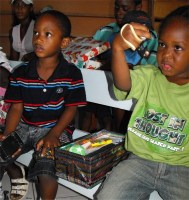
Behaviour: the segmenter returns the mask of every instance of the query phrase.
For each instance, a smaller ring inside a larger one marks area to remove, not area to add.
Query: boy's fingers
[[[136,34],[139,38],[146,38],[150,39],[151,35],[149,30],[148,27],[142,24],[136,23],[131,23],[132,26]]]
[[[142,39],[142,38],[149,39],[151,38],[151,35],[149,31],[139,29],[135,29],[135,32],[138,37]]]
[[[45,155],[46,150],[47,148],[43,146],[41,153],[41,156],[44,157]]]
[[[12,159],[13,158],[19,155],[21,151],[21,148],[20,148],[12,155]]]
[[[36,145],[36,150],[38,151],[42,148],[43,144],[43,140],[40,140]]]
[[[41,155],[42,157],[53,158],[54,160],[54,148],[44,147],[42,150]]]
[[[125,24],[122,28],[120,32],[120,34],[125,44],[129,47],[134,51],[135,51],[138,46],[139,46],[141,42],[147,38],[150,38],[151,36],[151,35],[147,27],[143,25],[134,23],[132,25],[130,24]]]
[[[148,27],[143,24],[133,22],[129,24],[131,25],[135,28],[133,29],[138,29],[146,31],[149,31]]]
[[[51,151],[51,155],[54,156],[54,148],[52,148]]]

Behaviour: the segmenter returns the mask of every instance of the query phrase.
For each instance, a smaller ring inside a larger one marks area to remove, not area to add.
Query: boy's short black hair
[[[125,15],[122,21],[122,25],[121,26],[123,26],[125,24],[129,23],[134,22],[146,25],[149,28],[147,29],[153,30],[152,22],[150,16],[145,12],[141,10],[131,10],[133,11],[128,11]]]
[[[142,4],[142,0],[134,0],[135,6]]]
[[[173,18],[175,18],[179,20],[184,20],[188,22],[189,25],[189,5],[184,5],[186,6],[182,6],[174,10],[165,17],[162,22],[160,26],[159,27],[159,34],[160,36],[163,30],[169,23]]]
[[[41,13],[38,17],[38,18],[45,15],[50,15],[54,17],[58,22],[60,26],[59,26],[61,29],[63,36],[64,37],[70,37],[71,31],[71,23],[69,19],[66,15],[59,11],[55,10],[48,10],[46,11]]]

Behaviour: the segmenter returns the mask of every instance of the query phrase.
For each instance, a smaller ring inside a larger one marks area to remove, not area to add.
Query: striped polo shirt
[[[7,91],[5,95],[5,101],[9,103],[23,103],[24,109],[22,117],[22,121],[27,124],[30,125],[49,128],[54,126],[59,118],[62,114],[66,106],[79,106],[86,105],[86,98],[83,80],[81,72],[77,67],[72,64],[68,63],[61,54],[59,64],[50,78],[46,81],[42,80],[38,75],[36,65],[37,59],[32,61],[17,68],[16,68],[10,78],[10,83],[8,87]]]

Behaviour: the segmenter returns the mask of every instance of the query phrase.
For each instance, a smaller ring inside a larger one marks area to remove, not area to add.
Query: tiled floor
[[[66,188],[66,187],[59,185],[58,191],[57,194],[56,200],[64,200],[62,199],[71,200],[86,200],[88,199],[79,194],[71,190]],[[36,190],[35,189],[35,185],[31,183],[29,184],[29,188],[26,198],[25,196],[25,200],[37,200]],[[9,178],[7,174],[5,174],[3,178],[3,183],[2,181],[3,188],[4,190],[9,191],[10,191],[10,182]]]

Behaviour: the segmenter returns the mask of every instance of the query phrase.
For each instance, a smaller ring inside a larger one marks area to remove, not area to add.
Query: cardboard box
[[[101,65],[100,61],[97,58],[97,56],[106,51],[109,49],[110,49],[110,43],[108,42],[104,42],[95,40],[91,38],[83,37],[77,37],[71,41],[69,45],[66,49],[62,50],[62,52],[66,60],[73,63],[79,68],[98,69]]]
[[[124,135],[118,134],[104,130],[88,135],[76,140],[73,142],[61,147],[56,149],[55,153],[56,159],[56,165],[57,175],[62,178],[78,184],[83,186],[87,188],[90,188],[99,183],[106,175],[109,171],[123,159],[127,158],[127,153],[124,147]]]

